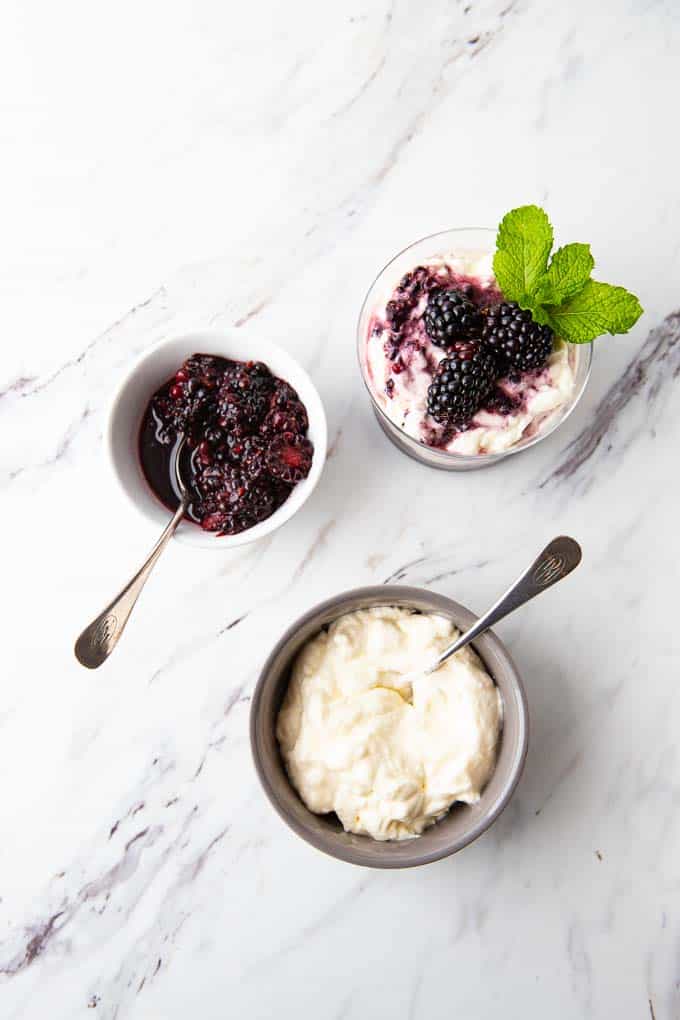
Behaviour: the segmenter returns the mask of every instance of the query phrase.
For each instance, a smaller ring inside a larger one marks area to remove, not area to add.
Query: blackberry
[[[276,379],[274,383],[274,391],[271,400],[271,409],[282,409],[292,402],[299,403],[299,396],[296,390],[289,384],[282,380]]]
[[[311,442],[298,434],[285,433],[272,440],[266,453],[266,465],[269,472],[273,477],[289,484],[294,484],[306,478],[311,468],[313,455],[313,446]]]
[[[253,480],[261,474],[264,464],[266,447],[264,441],[256,436],[250,436],[245,438],[242,444],[235,444],[230,451],[233,458],[238,458],[242,470],[246,477]]]
[[[225,374],[224,381],[218,391],[218,410],[220,414],[219,424],[223,429],[232,430],[237,427],[248,430],[255,430],[260,424],[268,410],[274,387],[274,380],[268,369],[260,363],[248,363],[236,367],[232,372]]]
[[[168,383],[154,395],[153,404],[156,413],[163,425],[156,438],[165,446],[173,441],[177,434],[186,432],[190,446],[195,446],[200,440],[205,425],[214,414],[218,386],[224,374],[230,372],[237,363],[216,356],[196,354],[186,360]]]
[[[386,306],[386,318],[390,327],[394,332],[398,332],[402,328],[408,317],[412,307],[408,301],[401,301],[389,300]]]
[[[275,493],[271,487],[254,480],[235,474],[227,479],[229,487],[225,488],[215,497],[204,500],[204,508],[209,512],[201,519],[201,525],[204,530],[217,532],[221,534],[236,534],[249,528],[270,516],[278,506]]]
[[[300,401],[290,402],[284,409],[274,409],[269,412],[262,423],[261,430],[262,435],[267,436],[285,432],[291,432],[303,435],[308,431],[308,420],[306,410]]]
[[[196,378],[191,378],[187,381],[175,382],[159,397],[154,397],[154,404],[157,415],[169,426],[168,438],[173,438],[178,433],[188,432],[190,440],[200,434],[203,424],[210,415],[214,406],[213,392],[204,386]]]
[[[429,387],[427,404],[428,412],[437,422],[460,425],[470,420],[480,407],[492,388],[497,374],[497,366],[494,356],[483,345],[467,343],[461,345],[440,362],[433,380]]]
[[[224,373],[233,369],[237,363],[218,356],[195,354],[185,361],[175,377],[177,381],[184,381],[191,378],[201,378],[205,384],[211,382],[216,385]]]
[[[472,340],[481,337],[484,320],[480,310],[462,291],[454,289],[431,291],[428,298],[428,304],[424,314],[424,323],[426,331],[433,343],[444,348],[452,346],[456,340]]]
[[[289,384],[282,382],[276,386],[270,405],[270,409],[262,423],[260,431],[263,436],[272,436],[278,433],[291,432],[303,435],[308,431],[308,418],[306,410],[297,393]]]
[[[180,431],[188,439],[181,471],[192,494],[187,515],[207,531],[233,536],[272,515],[290,495],[295,484],[307,476],[312,464],[313,446],[306,436],[309,424],[307,412],[294,387],[276,377],[263,362],[237,362],[211,355],[195,354],[181,365],[172,378],[155,392],[147,408],[139,438],[139,450],[145,475],[163,502],[174,510],[177,500],[173,485],[172,445]]]
[[[483,340],[496,354],[503,366],[509,366],[525,371],[539,369],[545,362],[553,349],[554,333],[547,325],[542,325],[534,321],[529,311],[522,309],[514,302],[507,302],[489,310],[487,314],[483,334]]]

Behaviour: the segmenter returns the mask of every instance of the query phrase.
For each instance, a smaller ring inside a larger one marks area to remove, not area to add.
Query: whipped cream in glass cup
[[[544,367],[534,372],[519,373],[518,378],[499,381],[499,387],[511,406],[507,409],[478,411],[464,429],[448,432],[427,414],[427,391],[437,365],[448,352],[432,344],[421,322],[413,331],[415,342],[408,345],[408,357],[397,374],[388,353],[389,327],[386,323],[386,307],[404,276],[422,266],[442,276],[442,287],[455,286],[450,273],[467,281],[492,300],[503,300],[495,286],[492,267],[496,231],[483,228],[465,228],[445,231],[419,240],[395,256],[382,270],[370,288],[361,309],[357,334],[357,347],[360,369],[379,424],[390,440],[405,453],[427,465],[447,470],[469,470],[492,465],[547,438],[571,413],[581,397],[589,377],[592,358],[592,344],[572,345],[557,339],[554,350]],[[423,293],[415,315],[422,316],[427,300]]]

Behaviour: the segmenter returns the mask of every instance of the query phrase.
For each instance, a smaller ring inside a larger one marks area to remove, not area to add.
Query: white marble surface
[[[458,0],[249,3],[7,0],[0,15],[2,380],[3,676],[0,722],[2,784],[0,1014],[8,1020],[173,1020],[186,1017],[319,1018],[675,1018],[680,1016],[677,556],[680,203],[677,110],[680,10],[674,0]],[[282,827],[257,786],[247,741],[249,698],[264,652],[295,615],[338,589],[394,578],[429,584],[480,610],[545,540],[562,530],[582,539],[586,562],[575,577],[499,629],[524,673],[531,704],[532,742],[524,779],[505,816],[475,846],[440,864],[400,874],[362,871],[319,856]],[[414,238],[453,225],[495,224],[506,209],[529,200],[546,204],[561,239],[592,241],[600,275],[638,291],[647,313],[630,336],[600,343],[588,395],[564,428],[541,447],[486,472],[447,477],[404,459],[377,431],[355,369],[354,324],[364,290],[385,259]],[[313,373],[327,406],[333,451],[320,487],[302,513],[273,539],[230,555],[173,546],[160,565],[114,658],[96,675],[80,669],[72,655],[72,639],[147,551],[153,536],[116,497],[102,461],[102,414],[115,380],[134,355],[161,338],[194,327],[236,324],[284,343]]]

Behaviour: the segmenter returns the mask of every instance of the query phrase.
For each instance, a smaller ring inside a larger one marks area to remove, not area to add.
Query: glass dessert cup
[[[531,448],[552,434],[567,418],[578,404],[589,378],[592,359],[592,343],[570,347],[570,356],[573,360],[574,383],[572,392],[566,401],[546,418],[538,427],[507,448],[497,452],[464,454],[429,445],[411,435],[391,419],[380,403],[370,381],[367,368],[367,343],[371,320],[377,309],[383,308],[404,274],[447,253],[473,252],[481,256],[495,249],[495,231],[487,228],[461,228],[436,233],[413,243],[398,254],[383,268],[371,286],[362,305],[357,330],[357,351],[361,375],[369,395],[378,423],[388,437],[400,450],[423,464],[440,469],[454,471],[474,470],[494,464],[512,455]]]

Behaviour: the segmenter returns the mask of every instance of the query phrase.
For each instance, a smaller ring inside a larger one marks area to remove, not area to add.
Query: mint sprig
[[[537,206],[529,205],[512,210],[503,219],[498,229],[494,268],[496,279],[506,300],[517,302],[523,308],[529,310],[537,322],[550,325],[557,335],[570,343],[587,343],[604,333],[619,334],[628,332],[639,318],[643,310],[637,298],[623,288],[601,283],[591,278],[594,262],[589,245],[573,243],[557,249],[550,259],[553,242],[553,230],[546,213]]]
[[[509,299],[526,306],[546,273],[550,254],[553,244],[553,230],[546,213],[537,206],[526,206],[508,213],[500,223],[497,238],[497,249],[494,261],[494,272],[503,292],[507,295],[506,286],[515,296]]]

